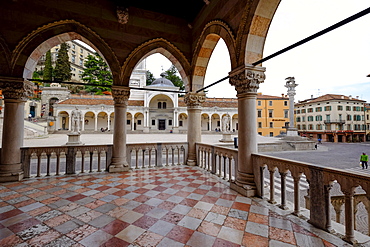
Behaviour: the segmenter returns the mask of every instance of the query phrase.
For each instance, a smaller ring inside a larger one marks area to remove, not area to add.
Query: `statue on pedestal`
[[[230,117],[229,115],[225,115],[222,120],[223,122],[223,132],[230,132]]]
[[[77,107],[72,111],[71,116],[72,123],[71,124],[71,131],[72,133],[76,133],[80,134],[80,124],[82,116],[82,113],[80,109],[79,111]]]

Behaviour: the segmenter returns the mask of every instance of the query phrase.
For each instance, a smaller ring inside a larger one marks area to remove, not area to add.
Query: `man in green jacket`
[[[368,159],[368,155],[365,154],[367,153],[362,153],[361,158],[360,156],[360,160],[362,168],[363,170],[366,166],[366,170],[368,167],[368,163],[367,165]]]

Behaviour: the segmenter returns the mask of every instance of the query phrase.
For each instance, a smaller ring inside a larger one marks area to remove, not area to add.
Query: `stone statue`
[[[230,117],[229,115],[225,115],[223,118],[223,128],[224,132],[229,132],[230,130]]]
[[[80,133],[80,123],[82,115],[82,113],[80,109],[79,111],[77,107],[72,111],[71,116],[72,124],[71,128],[71,132],[74,133]]]

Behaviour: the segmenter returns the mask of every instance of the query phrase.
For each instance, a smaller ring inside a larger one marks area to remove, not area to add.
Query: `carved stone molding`
[[[190,107],[197,107],[204,103],[206,98],[205,93],[201,93],[189,92],[184,96],[184,101],[187,106]]]
[[[118,106],[126,106],[128,105],[128,101],[130,94],[130,90],[128,87],[114,86],[112,88],[112,95],[114,100],[114,104]]]
[[[129,15],[128,8],[117,7],[117,14],[118,22],[123,25],[128,23],[129,17]]]
[[[30,97],[33,95],[34,84],[32,82],[23,80],[24,79],[17,78],[13,78],[1,77],[0,80],[0,87],[4,96],[5,99],[14,99],[18,100],[25,101]]]
[[[239,69],[230,72],[230,84],[235,87],[238,95],[240,95],[246,93],[256,93],[259,88],[259,84],[264,82],[265,78],[265,68],[263,67],[246,66],[246,67]]]

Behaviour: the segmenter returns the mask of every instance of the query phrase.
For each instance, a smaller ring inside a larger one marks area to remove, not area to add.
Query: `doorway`
[[[159,119],[158,122],[158,130],[165,130],[166,128],[166,126],[165,119]]]

